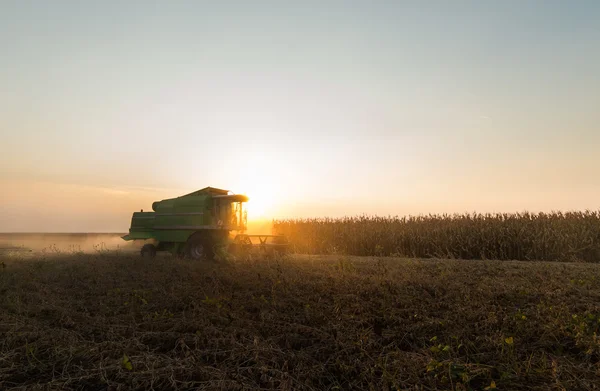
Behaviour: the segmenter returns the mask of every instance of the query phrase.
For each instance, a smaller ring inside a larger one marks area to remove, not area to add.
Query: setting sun
[[[273,190],[271,186],[256,185],[251,187],[248,187],[244,194],[248,196],[249,200],[246,204],[248,215],[248,220],[262,219],[271,217],[274,210],[273,206],[275,201]]]
[[[234,184],[231,188],[235,191],[248,196],[249,200],[246,204],[249,221],[260,219],[269,219],[274,217],[279,201],[279,196],[281,193],[281,188],[284,184],[282,179],[286,177],[277,164],[277,158],[268,153],[270,151],[263,149],[253,150],[251,149],[248,156],[244,162],[246,166],[251,168],[247,170],[237,184]]]

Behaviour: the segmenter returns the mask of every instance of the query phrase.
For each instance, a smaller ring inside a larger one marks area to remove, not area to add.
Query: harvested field
[[[405,390],[512,390],[598,390],[600,370],[600,270],[593,264],[439,260],[328,256],[298,256],[276,260],[246,260],[197,263],[160,256],[149,263],[133,255],[102,252],[91,254],[52,254],[25,256],[0,254],[0,334],[0,390],[30,389],[61,390],[195,389],[228,390],[243,389],[326,390],[342,389]]]

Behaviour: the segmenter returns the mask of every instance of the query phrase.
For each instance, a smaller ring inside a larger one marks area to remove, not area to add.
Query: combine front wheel
[[[208,240],[202,235],[197,234],[190,237],[187,242],[184,250],[185,256],[191,259],[196,260],[200,260],[205,259],[210,257],[208,245]]]

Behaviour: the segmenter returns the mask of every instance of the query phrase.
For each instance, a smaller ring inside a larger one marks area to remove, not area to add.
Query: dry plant
[[[600,262],[600,211],[577,212],[490,214],[436,215],[402,217],[374,217],[366,216],[335,219],[323,218],[273,221],[274,231],[288,236],[294,250],[299,253],[398,256],[428,258],[522,260],[569,261]]]
[[[0,390],[119,390],[142,389],[167,390],[250,390],[269,389],[292,390],[598,390],[600,367],[600,270],[592,264],[492,261],[418,260],[387,258],[356,258],[344,256],[296,256],[280,259],[196,263],[162,256],[148,263],[135,255],[100,252],[88,254],[47,253],[27,258],[0,256],[0,335]]]

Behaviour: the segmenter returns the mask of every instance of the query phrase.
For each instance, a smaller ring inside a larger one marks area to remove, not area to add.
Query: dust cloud
[[[4,233],[0,233],[0,251],[5,250],[11,250],[41,252],[79,252],[77,251],[89,252],[111,250],[133,250],[141,247],[142,242],[125,241],[120,237],[125,234],[109,233]]]

